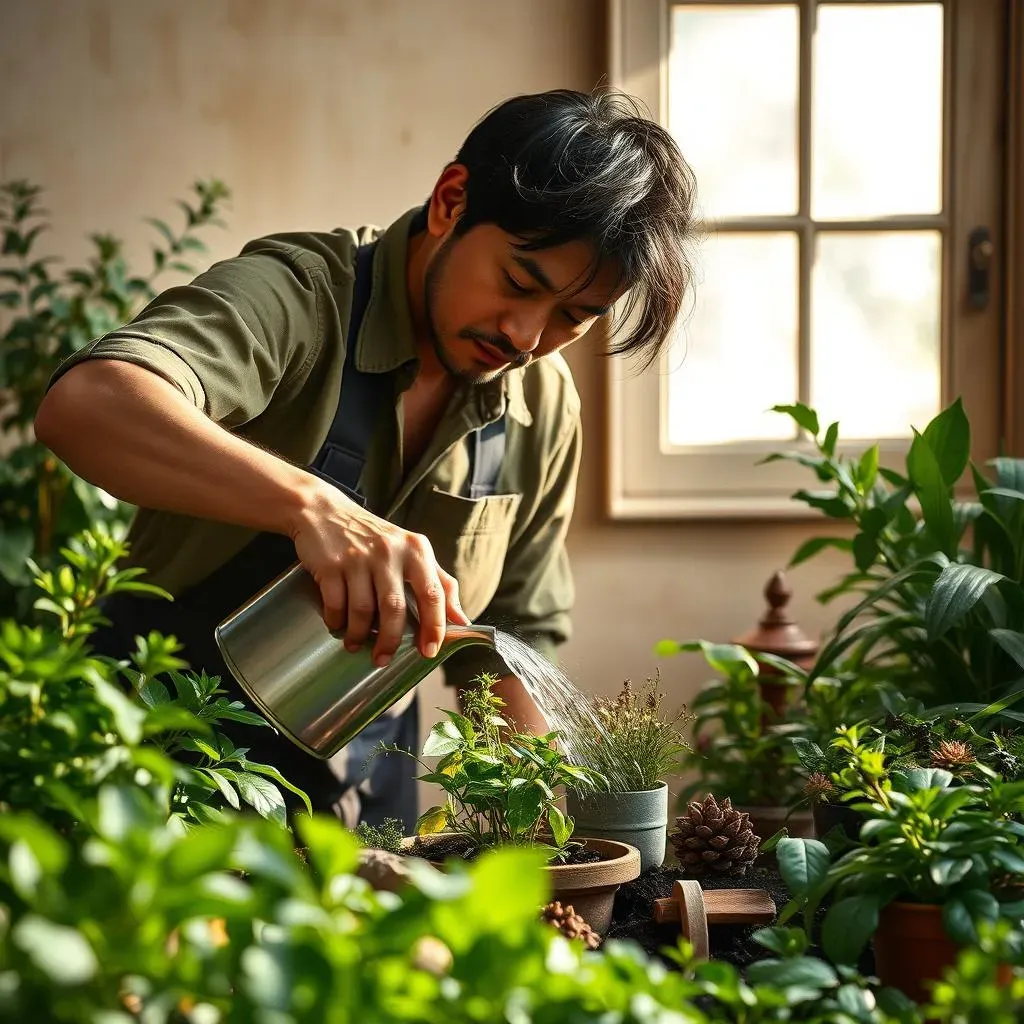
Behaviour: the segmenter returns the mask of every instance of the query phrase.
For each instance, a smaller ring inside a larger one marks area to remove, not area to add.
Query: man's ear
[[[427,229],[430,234],[438,238],[443,238],[450,234],[458,220],[465,211],[466,201],[466,191],[469,175],[468,169],[464,165],[452,163],[446,167],[436,182],[429,202],[427,216]]]

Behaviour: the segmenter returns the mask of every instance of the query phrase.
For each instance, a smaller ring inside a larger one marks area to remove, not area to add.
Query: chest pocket
[[[471,619],[476,619],[487,607],[497,590],[517,513],[523,496],[516,493],[469,498],[449,493],[434,487],[423,502],[421,531],[430,537],[436,558],[441,566],[458,580],[463,609]]]

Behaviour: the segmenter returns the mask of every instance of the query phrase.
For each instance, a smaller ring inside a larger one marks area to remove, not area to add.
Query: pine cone
[[[563,906],[560,901],[554,901],[547,904],[542,910],[541,915],[542,919],[558,929],[569,939],[578,939],[584,942],[587,948],[593,950],[599,947],[601,940],[600,935],[591,929],[584,919],[576,914],[572,905]]]
[[[742,876],[756,858],[761,840],[752,830],[748,813],[734,810],[729,797],[719,804],[713,795],[708,795],[703,802],[691,801],[686,814],[676,818],[676,828],[669,836],[681,864],[688,875],[697,876],[710,871],[724,875]]]
[[[931,768],[944,769],[954,773],[976,763],[976,758],[973,750],[968,744],[958,740],[941,740],[931,754],[930,763]]]

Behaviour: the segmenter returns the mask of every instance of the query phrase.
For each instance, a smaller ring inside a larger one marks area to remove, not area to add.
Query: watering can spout
[[[296,564],[216,627],[215,638],[229,671],[255,705],[273,726],[312,756],[327,760],[460,648],[471,646],[496,647],[496,629],[485,625],[449,623],[438,653],[425,659],[416,646],[415,628],[407,630],[389,664],[380,668],[372,662],[372,639],[354,653],[347,650],[341,637],[330,632],[324,623],[319,588],[302,566]]]

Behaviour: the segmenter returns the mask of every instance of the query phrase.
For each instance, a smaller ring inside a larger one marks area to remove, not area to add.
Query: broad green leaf
[[[962,858],[958,859],[946,858],[934,862],[930,868],[930,876],[935,885],[943,887],[949,887],[954,885],[965,877],[970,871],[973,866],[973,861],[969,858]]]
[[[63,839],[43,821],[34,815],[7,811],[0,815],[0,836],[10,844],[23,843],[31,850],[33,856],[45,874],[59,874],[64,868],[68,859],[67,847]]]
[[[563,847],[572,834],[572,818],[567,820],[565,816],[557,806],[551,805],[548,811],[548,822],[551,830],[554,843],[557,847]]]
[[[95,694],[99,702],[112,713],[116,730],[127,744],[134,745],[141,741],[143,733],[143,724],[147,713],[117,688],[102,678],[97,676],[92,679]]]
[[[94,977],[99,966],[95,952],[84,936],[76,929],[55,923],[35,914],[28,914],[14,926],[11,935],[13,941],[54,984],[68,986],[84,984]]]
[[[439,806],[433,806],[420,816],[416,825],[416,835],[430,835],[444,831],[448,823],[448,816],[445,807]]]
[[[907,457],[908,473],[920,503],[925,524],[937,549],[951,558],[956,555],[956,542],[955,525],[949,485],[945,481],[938,459],[927,440],[916,432]]]
[[[286,807],[283,796],[272,782],[258,775],[243,771],[234,773],[234,780],[242,799],[261,815],[284,826],[286,822]]]
[[[98,822],[98,831],[104,838],[117,842],[125,841],[130,833],[154,825],[155,808],[142,790],[134,787],[109,785],[103,787],[98,794],[99,817]]]
[[[212,826],[191,831],[180,841],[176,844],[171,855],[166,860],[169,879],[174,882],[185,882],[211,872],[222,870],[227,861],[235,842],[235,835],[232,829]]]
[[[214,784],[223,796],[230,806],[236,810],[240,809],[240,802],[238,794],[232,785],[222,773],[216,769],[212,768],[198,769],[199,773],[209,778]]]
[[[876,443],[866,450],[861,457],[858,463],[856,472],[857,482],[864,493],[869,492],[874,484],[878,473],[879,459],[879,445]]]
[[[818,840],[798,838],[783,838],[778,844],[776,853],[780,871],[793,896],[807,893],[811,889],[822,882],[828,870],[830,859],[828,848]]]
[[[475,862],[470,871],[473,886],[470,898],[474,907],[487,906],[487,930],[500,934],[502,930],[511,926],[524,927],[536,917],[536,908],[544,905],[549,898],[550,876],[542,870],[548,858],[544,851],[536,849],[507,847],[486,852]]]
[[[891,774],[891,784],[895,792],[909,794],[931,789],[944,789],[950,786],[953,780],[952,773],[941,769],[924,768],[895,771]]]
[[[455,723],[446,719],[433,725],[425,741],[422,751],[422,757],[441,757],[449,754],[461,748],[466,742]]]
[[[1006,577],[984,567],[967,564],[949,564],[942,570],[928,597],[925,616],[925,623],[929,638],[935,641],[967,616],[988,588]]]
[[[880,905],[877,897],[870,895],[859,895],[840,900],[830,907],[822,924],[822,939],[823,947],[830,960],[836,963],[855,964],[866,944],[878,927]]]
[[[541,814],[544,801],[544,794],[534,782],[526,782],[513,788],[509,793],[506,814],[506,822],[513,835],[518,835],[526,831],[536,823]]]
[[[1020,667],[1024,669],[1024,632],[1007,629],[991,629],[990,634],[996,642]]]
[[[830,457],[834,455],[839,432],[839,423],[835,420],[828,427],[821,445],[822,450]]]
[[[820,959],[805,956],[782,960],[766,960],[753,963],[747,969],[747,981],[753,985],[765,985],[777,988],[804,986],[819,990],[832,987],[837,984],[837,976],[833,968]]]
[[[937,460],[944,482],[951,487],[958,481],[968,464],[970,445],[970,425],[959,397],[927,424],[923,436]]]
[[[993,860],[994,860],[1007,871],[1019,876],[1024,876],[1024,856],[1009,847],[1003,847],[1001,846],[994,849],[991,854]]]
[[[812,409],[801,403],[789,405],[776,405],[772,407],[772,411],[789,416],[800,426],[809,432],[812,436],[817,437],[820,429],[817,413]]]
[[[269,765],[246,761],[246,769],[251,773],[265,776],[296,795],[302,800],[309,814],[313,814],[313,809],[309,797],[302,789],[295,785],[282,775],[278,769]]]
[[[879,550],[877,536],[863,532],[856,535],[852,543],[852,548],[855,564],[858,570],[862,572],[867,572],[875,562]]]
[[[325,813],[318,812],[311,816],[299,816],[295,822],[296,831],[306,847],[308,858],[325,882],[336,876],[354,871],[358,863],[361,845],[355,834],[345,829],[337,819]]]

